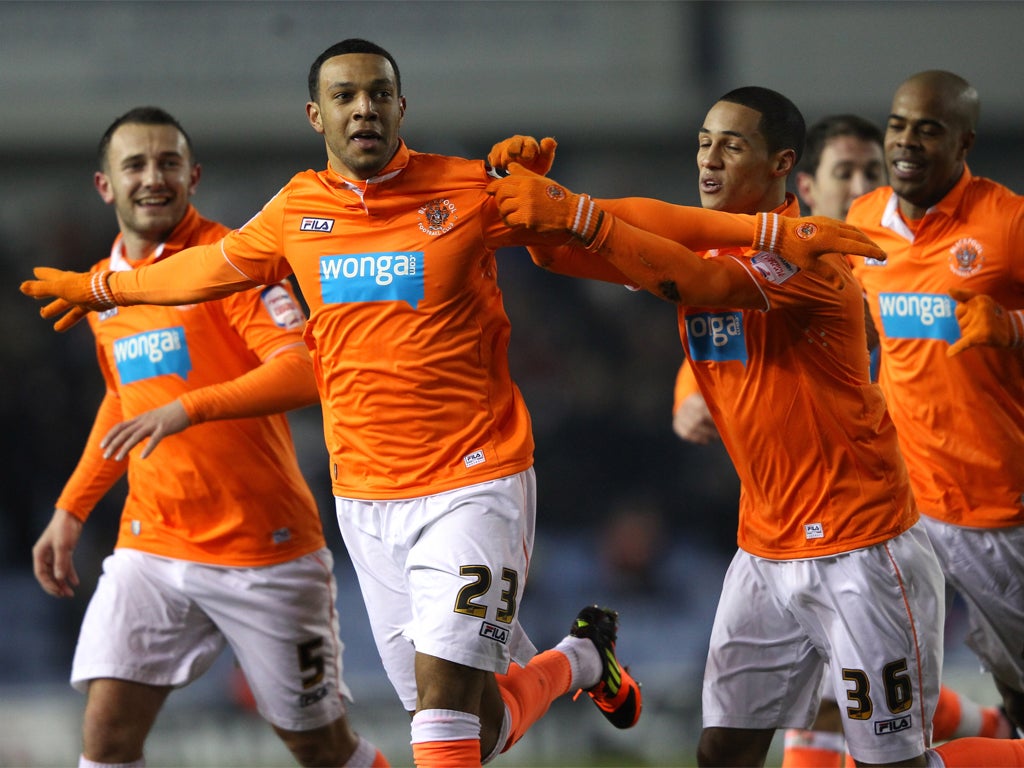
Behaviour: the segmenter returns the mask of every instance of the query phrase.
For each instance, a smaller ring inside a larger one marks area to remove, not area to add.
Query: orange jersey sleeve
[[[300,472],[286,416],[276,415],[231,419],[196,425],[164,439],[150,458],[138,459],[139,444],[128,458],[129,495],[123,511],[117,547],[135,548],[166,557],[225,565],[254,566],[283,562],[321,548],[325,543],[316,502]],[[130,418],[197,390],[224,385],[259,369],[262,362],[302,343],[305,316],[287,285],[274,284],[245,291],[217,301],[170,307],[144,305],[118,308],[88,316],[105,369],[120,399],[122,418]],[[179,252],[187,246],[218,241],[227,231],[223,226],[203,219],[192,208],[156,256],[162,267],[174,267]],[[116,242],[110,259],[96,266],[121,274],[135,268],[121,257]]]
[[[193,425],[207,421],[267,415],[308,406],[319,401],[311,358],[303,345],[300,352],[293,347],[282,351],[257,367],[233,380],[187,392],[179,397]]]
[[[643,287],[656,293],[658,280],[672,279],[670,271],[666,266],[649,270],[646,283],[638,283],[636,267],[642,261],[633,257],[636,252],[659,253],[667,246],[660,239],[671,240],[678,248],[667,256],[667,260],[688,258],[686,251],[748,246],[754,239],[756,219],[753,215],[734,214],[692,207],[675,205],[650,198],[623,198],[594,200],[609,217],[600,229],[595,242],[589,249],[573,242],[562,246],[537,246],[529,248],[532,258],[539,266],[560,274],[623,284],[632,287]],[[625,224],[630,231],[621,235],[612,231],[612,216],[620,222],[619,229]],[[628,277],[621,269],[627,263],[632,272]],[[695,268],[692,263],[684,268],[689,271]],[[594,252],[600,249],[603,259]]]
[[[1009,309],[1024,309],[1024,198],[989,180],[973,176],[968,169],[947,196],[925,214],[912,232],[900,215],[892,187],[881,188],[854,202],[847,219],[885,249],[887,262],[854,261],[854,273],[862,285],[881,341],[879,381],[888,401],[921,512],[949,523],[973,527],[999,527],[1024,524],[1024,350],[977,347],[948,358],[945,350],[960,336],[949,288],[961,288],[987,294]]]
[[[681,244],[694,251],[747,247],[753,242],[756,228],[756,215],[730,213],[695,207],[677,205],[655,199],[634,197],[614,199],[594,199],[600,208],[620,219],[655,234]]]
[[[114,392],[108,389],[102,400],[82,454],[55,505],[59,509],[64,509],[80,520],[84,522],[102,497],[108,492],[117,480],[125,474],[127,462],[104,459],[100,443],[109,430],[122,419],[119,399]]]

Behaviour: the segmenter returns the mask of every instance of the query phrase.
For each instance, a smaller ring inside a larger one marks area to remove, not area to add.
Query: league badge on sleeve
[[[799,272],[799,268],[789,262],[779,255],[771,252],[760,252],[750,260],[751,266],[765,281],[779,285],[783,283]]]
[[[299,304],[283,286],[278,284],[266,288],[261,295],[262,300],[271,317],[277,326],[286,329],[300,328],[304,326],[306,319],[304,312]]]

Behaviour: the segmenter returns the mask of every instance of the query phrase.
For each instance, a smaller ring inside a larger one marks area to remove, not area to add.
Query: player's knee
[[[83,727],[83,755],[90,761],[108,764],[127,764],[141,759],[143,755],[145,735],[140,733],[129,723],[123,721],[118,723],[93,721],[87,720]]]
[[[83,723],[83,753],[87,759],[95,762],[116,764],[133,762],[142,758],[148,729],[143,723],[123,713],[119,714],[106,709],[102,710],[87,707]]]
[[[704,728],[698,741],[697,760],[699,766],[746,766],[763,764],[775,730],[744,730],[729,728]]]
[[[351,729],[346,719],[342,717],[327,726],[306,731],[290,731],[274,727],[276,731],[297,762],[302,766],[309,768],[344,765],[358,747],[358,737]]]

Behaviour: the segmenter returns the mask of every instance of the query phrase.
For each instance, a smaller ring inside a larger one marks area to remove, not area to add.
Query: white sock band
[[[362,737],[359,737],[358,745],[356,749],[341,768],[372,768],[378,750],[376,746]]]
[[[431,709],[418,711],[412,719],[411,732],[411,743],[416,743],[440,741],[455,741],[480,738],[480,722],[479,717],[470,713],[444,709]]]
[[[838,732],[797,729],[786,729],[784,737],[784,744],[785,748],[801,747],[832,751],[838,754],[845,753],[846,747],[844,735]]]
[[[84,755],[80,755],[78,766],[80,768],[145,768],[145,756],[139,759],[128,763],[102,763],[89,760]]]
[[[568,635],[555,646],[555,650],[562,652],[569,660],[572,675],[569,690],[588,689],[600,682],[602,671],[601,659],[594,644],[591,640]]]

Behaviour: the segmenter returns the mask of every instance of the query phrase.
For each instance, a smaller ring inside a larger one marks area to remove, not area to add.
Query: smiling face
[[[792,150],[769,152],[765,138],[759,130],[761,113],[749,107],[726,101],[719,101],[709,111],[699,132],[697,160],[699,175],[699,191],[702,207],[726,212],[750,214],[774,209],[785,201],[785,178],[792,166],[794,159]]]
[[[307,115],[313,129],[324,136],[330,165],[334,170],[346,177],[365,180],[375,176],[393,157],[399,145],[399,131],[405,109],[405,99],[398,93],[395,74],[390,63],[385,57],[376,54],[354,53],[336,56],[326,60],[320,68],[318,100],[307,103]]]
[[[954,96],[922,79],[913,79],[904,83],[895,93],[885,132],[885,154],[891,185],[899,197],[901,210],[911,219],[918,219],[932,206],[939,202],[955,184],[964,170],[967,153],[973,143],[974,133]]]
[[[113,205],[126,246],[128,258],[140,258],[146,255],[146,248],[135,250],[138,244],[154,245],[163,242],[184,216],[200,176],[200,167],[193,163],[186,139],[175,126],[126,123],[117,128],[111,137],[104,160],[103,169],[94,175],[94,185],[104,201]]]

